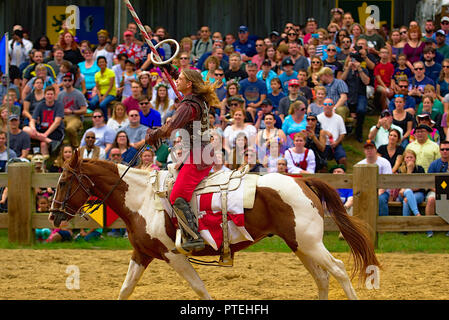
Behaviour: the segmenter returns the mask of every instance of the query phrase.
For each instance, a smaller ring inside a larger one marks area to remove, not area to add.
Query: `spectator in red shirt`
[[[131,80],[131,96],[130,96],[124,100],[123,99],[123,104],[126,108],[126,112],[128,115],[131,110],[135,110],[140,111],[139,100],[139,98],[142,94],[142,89],[141,85],[138,81],[134,80]]]
[[[381,59],[379,63],[375,66],[374,70],[375,82],[375,88],[376,92],[380,97],[381,109],[383,110],[387,108],[387,104],[386,97],[391,98],[394,94],[392,78],[394,74],[394,67],[390,60],[389,55],[389,51],[386,47],[382,47],[379,54]]]

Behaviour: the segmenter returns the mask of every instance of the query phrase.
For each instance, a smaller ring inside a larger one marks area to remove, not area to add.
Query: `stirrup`
[[[219,262],[218,262],[220,266],[233,266],[233,259],[231,254],[230,253],[228,254],[224,254],[220,255]]]
[[[186,242],[181,244],[182,248],[186,251],[197,251],[201,250],[205,248],[205,243],[203,239],[201,238],[194,240],[189,240]]]

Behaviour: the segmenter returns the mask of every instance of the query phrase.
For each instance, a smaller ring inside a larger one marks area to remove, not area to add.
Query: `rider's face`
[[[191,87],[191,82],[187,79],[186,78],[183,73],[181,73],[176,81],[176,85],[178,90],[182,92],[183,92],[190,87]]]

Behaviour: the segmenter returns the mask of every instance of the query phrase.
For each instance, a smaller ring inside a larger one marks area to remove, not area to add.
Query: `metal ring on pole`
[[[150,59],[153,64],[158,65],[162,65],[170,63],[178,54],[179,52],[179,45],[177,41],[173,39],[165,39],[157,44],[154,48],[156,51],[162,44],[166,43],[170,43],[170,42],[175,44],[176,48],[175,52],[170,59],[163,61],[162,60],[159,62],[154,60],[154,54],[155,53],[151,52]]]

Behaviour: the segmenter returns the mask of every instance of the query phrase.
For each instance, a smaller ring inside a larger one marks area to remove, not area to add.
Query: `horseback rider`
[[[184,129],[181,134],[184,147],[188,142],[190,149],[186,155],[170,195],[170,202],[180,217],[185,217],[185,220],[199,238],[195,240],[192,236],[183,246],[184,249],[189,250],[202,249],[204,246],[204,242],[198,231],[198,227],[195,216],[189,204],[193,193],[196,187],[209,173],[213,165],[213,151],[204,147],[211,142],[207,137],[209,126],[209,122],[208,115],[210,106],[219,106],[219,101],[216,95],[214,86],[206,83],[202,80],[201,74],[194,70],[183,70],[176,79],[176,88],[185,96],[179,104],[172,118],[165,123],[161,128],[155,129],[148,129],[146,137],[146,144],[158,146],[161,139],[170,137],[172,132],[178,129]],[[172,69],[170,73],[176,78],[177,74]],[[208,155],[203,155],[206,149],[210,150]]]

